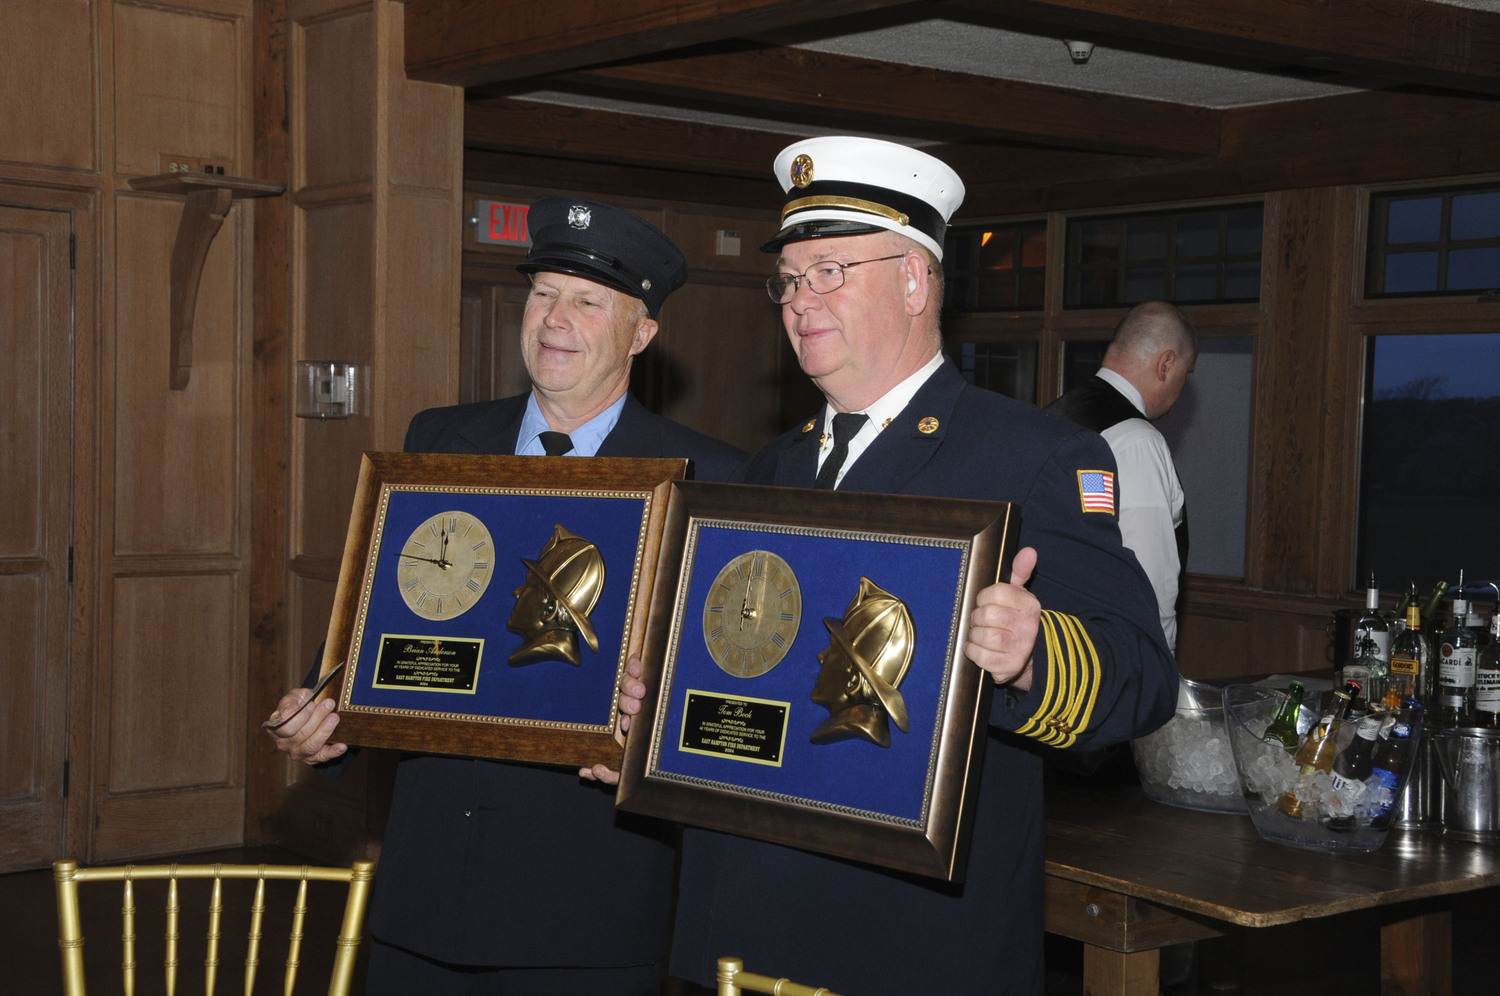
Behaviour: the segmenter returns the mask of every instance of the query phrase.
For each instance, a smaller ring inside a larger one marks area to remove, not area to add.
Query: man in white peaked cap
[[[919,993],[1039,993],[1042,989],[1044,835],[1041,750],[1105,745],[1147,733],[1172,715],[1179,679],[1157,620],[1153,590],[1121,540],[1112,500],[1103,500],[1116,470],[1109,449],[1098,436],[1031,406],[973,387],[943,357],[938,315],[943,293],[942,256],[946,223],[963,198],[964,185],[946,164],[917,150],[872,139],[832,137],[800,141],[780,153],[774,169],[787,195],[781,229],[762,249],[779,255],[767,286],[801,366],[826,396],[823,408],[751,458],[748,483],[1014,502],[1022,507],[1020,542],[1009,582],[987,587],[978,598],[966,653],[996,684],[979,792],[971,802],[972,838],[965,881],[950,884],[732,835],[688,828],[684,835],[672,973],[711,986],[717,956],[741,956],[750,970],[865,996]],[[833,744],[855,764],[879,765],[892,749],[856,740]],[[934,663],[916,659],[911,672]]]

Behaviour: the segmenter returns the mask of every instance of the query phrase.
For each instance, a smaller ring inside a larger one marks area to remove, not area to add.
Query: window
[[[945,311],[952,313],[1009,311],[1040,311],[1044,306],[1046,263],[1046,221],[1035,221],[951,229],[945,241],[944,265],[947,284]]]
[[[1111,307],[1163,299],[1177,303],[1256,301],[1259,297],[1263,213],[1260,204],[1185,211],[1072,219],[1067,223],[1066,306],[1078,308]]]
[[[1036,403],[1038,346],[1034,341],[992,341],[988,342],[961,342],[950,344],[947,348],[948,354],[967,381],[982,388],[1030,403]]]
[[[1500,186],[1397,192],[1372,195],[1366,277],[1366,296],[1371,298],[1474,293],[1500,287]]]
[[[1468,580],[1494,579],[1500,559],[1500,518],[1494,514],[1496,493],[1500,493],[1500,332],[1476,334],[1396,334],[1367,338],[1355,587],[1361,587],[1372,571],[1384,591],[1401,590],[1411,580],[1425,593],[1440,579],[1456,584],[1460,568],[1466,570]]]

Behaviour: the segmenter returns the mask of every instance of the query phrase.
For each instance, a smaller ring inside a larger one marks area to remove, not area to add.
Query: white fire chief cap
[[[817,238],[867,234],[882,230],[894,231],[919,242],[941,261],[947,222],[964,198],[965,187],[953,169],[933,156],[894,142],[860,137],[828,136],[799,141],[785,148],[775,159],[775,174],[787,195],[780,232],[761,246],[763,252],[776,253],[787,243]]]

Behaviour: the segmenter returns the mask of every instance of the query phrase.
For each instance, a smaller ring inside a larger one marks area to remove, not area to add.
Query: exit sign
[[[475,234],[477,242],[484,244],[524,247],[528,247],[532,244],[527,221],[529,204],[495,201],[475,200]]]

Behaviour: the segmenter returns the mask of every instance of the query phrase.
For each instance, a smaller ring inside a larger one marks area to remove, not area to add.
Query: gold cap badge
[[[790,172],[791,181],[797,188],[805,188],[814,180],[814,166],[812,158],[805,154],[798,154],[791,163]]]
[[[921,419],[917,427],[919,431],[925,434],[930,434],[936,431],[939,427],[939,420],[931,416]]]

